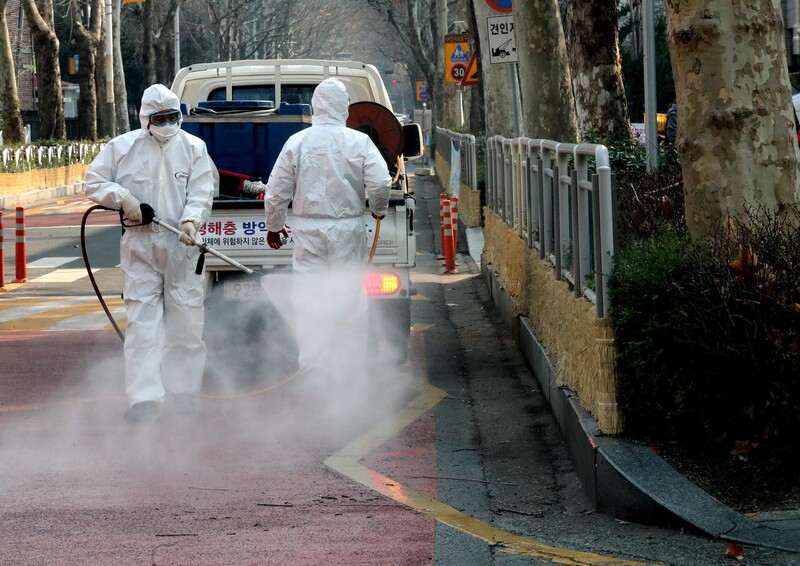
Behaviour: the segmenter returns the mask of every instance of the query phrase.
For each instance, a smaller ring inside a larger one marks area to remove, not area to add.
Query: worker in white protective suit
[[[350,97],[343,83],[335,78],[327,78],[318,85],[312,97],[312,126],[291,136],[282,148],[267,183],[265,205],[268,245],[274,249],[280,248],[288,233],[285,224],[288,206],[291,201],[294,217],[292,227],[294,283],[292,293],[300,370],[321,370],[328,374],[341,368],[348,372],[347,362],[364,359],[368,321],[367,302],[361,286],[367,255],[367,234],[364,218],[366,197],[372,217],[383,218],[387,212],[391,182],[387,164],[368,135],[346,127]]]
[[[93,201],[108,208],[122,210],[124,230],[120,250],[127,323],[124,345],[126,391],[129,403],[124,419],[131,423],[158,417],[167,390],[173,397],[175,412],[185,414],[195,413],[195,395],[200,389],[207,349],[202,339],[206,277],[195,273],[199,250],[194,245],[198,231],[209,215],[218,174],[202,140],[181,130],[182,117],[177,96],[164,86],[157,83],[144,91],[139,115],[142,128],[117,136],[105,146],[89,166],[85,180],[86,194]],[[152,210],[163,222],[180,228],[180,237],[149,221],[147,210]]]

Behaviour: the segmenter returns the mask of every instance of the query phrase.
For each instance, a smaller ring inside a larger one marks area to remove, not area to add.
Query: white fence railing
[[[575,296],[584,296],[596,303],[597,317],[605,317],[609,311],[608,284],[616,251],[616,208],[607,148],[603,145],[563,143],[550,140],[494,136],[487,139],[486,165],[487,169],[487,187],[486,204],[534,248],[538,249],[540,258],[552,261],[555,267],[555,277],[573,282]]]
[[[477,171],[477,164],[476,139],[474,135],[455,132],[440,127],[436,127],[436,150],[452,167],[452,147],[459,151],[460,163],[460,179],[463,184],[474,190],[478,190]]]
[[[31,125],[27,124],[22,128],[24,128],[23,132],[24,136],[24,144],[31,144]],[[4,145],[3,134],[0,130],[0,146]]]
[[[48,146],[24,145],[26,146],[8,147],[0,150],[0,173],[12,166],[19,170],[21,163],[24,168],[37,168],[58,166],[63,164],[80,163],[85,163],[91,160],[105,144],[101,143],[76,143],[68,145]]]

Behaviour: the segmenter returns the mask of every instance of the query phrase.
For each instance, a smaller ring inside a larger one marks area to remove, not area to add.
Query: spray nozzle
[[[142,221],[138,224],[126,224],[124,220],[124,212],[121,208],[119,211],[120,217],[120,221],[122,225],[124,233],[124,228],[134,227],[139,226],[144,226],[152,223],[156,215],[154,209],[149,204],[145,203],[141,203],[140,208],[142,216]]]

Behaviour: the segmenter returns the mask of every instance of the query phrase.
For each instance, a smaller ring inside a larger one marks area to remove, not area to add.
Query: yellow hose
[[[397,160],[397,171],[392,181],[392,184],[396,184],[400,176],[401,172],[402,161],[402,157],[398,155]]]
[[[379,236],[381,220],[379,217],[376,221],[375,234],[370,252],[368,260],[368,264],[371,264],[375,255]],[[397,171],[395,176],[393,180],[392,179],[392,184],[396,184],[400,176],[401,172],[402,161],[402,157],[398,155],[397,160]]]
[[[368,263],[371,264],[375,255],[380,231],[381,220],[382,219],[378,218],[376,219],[375,234],[368,259]]]

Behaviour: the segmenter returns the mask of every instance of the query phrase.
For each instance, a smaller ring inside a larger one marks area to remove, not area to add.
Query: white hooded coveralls
[[[285,226],[288,204],[292,202],[293,224],[290,228],[293,241],[293,269],[299,281],[293,292],[300,366],[327,364],[324,353],[339,349],[349,327],[362,336],[366,330],[366,299],[361,291],[361,280],[367,255],[367,236],[364,218],[366,197],[369,201],[369,210],[378,217],[385,216],[388,208],[391,180],[386,162],[368,135],[347,127],[349,97],[343,82],[330,77],[318,85],[312,98],[312,126],[291,136],[284,145],[270,174],[265,196],[266,225],[269,231],[278,232]],[[341,283],[348,292],[342,293],[332,283],[332,268],[347,281]]]
[[[126,228],[121,240],[120,253],[127,321],[124,346],[126,391],[130,405],[144,401],[163,401],[166,389],[173,393],[194,393],[200,389],[207,349],[202,339],[204,319],[205,275],[194,274],[199,250],[179,243],[176,235],[152,223],[144,226]],[[150,115],[164,110],[179,109],[178,97],[164,86],[157,84],[145,89],[139,115],[142,128],[116,137],[107,144],[89,166],[85,181],[87,197],[106,208],[119,209],[124,198],[130,193],[141,202],[149,204],[161,220],[174,226],[190,220],[198,228],[208,219],[217,177],[216,169],[203,141],[181,130],[180,125],[159,127],[148,124]],[[161,141],[150,132],[156,129]]]

